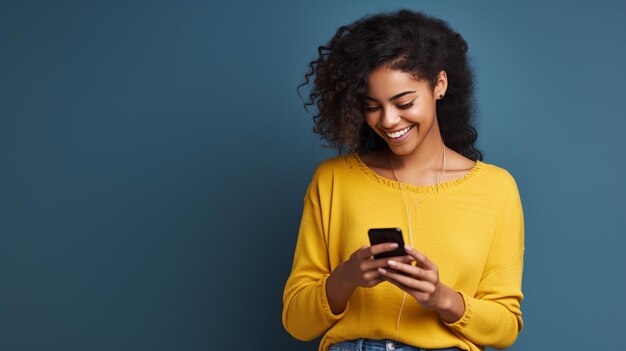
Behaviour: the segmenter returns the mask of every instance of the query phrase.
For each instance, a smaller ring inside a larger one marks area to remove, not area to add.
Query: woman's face
[[[418,149],[419,146],[429,143],[440,143],[440,134],[436,116],[436,102],[440,94],[444,94],[447,86],[447,78],[444,70],[440,73],[433,91],[429,88],[429,83],[425,80],[414,80],[409,73],[391,69],[383,65],[370,74],[367,93],[365,99],[366,106],[365,110],[366,122],[374,131],[386,141],[391,151],[398,155],[407,155]]]

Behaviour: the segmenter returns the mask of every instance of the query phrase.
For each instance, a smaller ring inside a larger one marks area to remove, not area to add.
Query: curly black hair
[[[345,147],[350,152],[365,152],[387,147],[386,142],[365,123],[365,96],[370,73],[382,65],[411,74],[414,78],[428,81],[432,90],[440,70],[445,70],[449,82],[445,99],[437,100],[437,118],[444,143],[452,149],[473,160],[482,160],[482,154],[476,147],[477,132],[472,123],[475,106],[473,91],[473,74],[466,56],[468,46],[465,40],[444,21],[419,12],[404,9],[391,13],[382,13],[366,16],[346,26],[341,26],[327,45],[318,47],[318,58],[309,63],[309,71],[304,75],[305,81],[297,87],[298,95],[301,87],[308,85],[314,75],[314,85],[304,106],[307,111],[309,106],[315,105],[318,111],[313,117],[315,132],[341,153]]]

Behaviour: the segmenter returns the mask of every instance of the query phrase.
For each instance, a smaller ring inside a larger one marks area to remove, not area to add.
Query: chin
[[[401,156],[409,155],[415,152],[419,147],[422,141],[423,140],[410,140],[409,142],[401,145],[393,145],[387,141],[387,145],[389,149],[392,152],[396,155]]]
[[[408,145],[397,146],[393,146],[388,144],[389,150],[398,156],[403,156],[411,154],[414,150],[414,148],[408,147]]]

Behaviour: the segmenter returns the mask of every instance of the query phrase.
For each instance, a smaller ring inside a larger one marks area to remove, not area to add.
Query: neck
[[[407,170],[414,174],[426,173],[430,170],[440,170],[442,167],[442,148],[445,147],[442,139],[439,133],[430,133],[434,137],[424,139],[421,145],[412,153],[404,155],[398,155],[389,150],[388,150],[393,163],[393,167],[397,170]]]

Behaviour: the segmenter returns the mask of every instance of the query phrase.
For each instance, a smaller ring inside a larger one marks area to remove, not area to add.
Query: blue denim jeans
[[[392,340],[385,340],[363,339],[359,339],[344,341],[331,345],[330,351],[392,351],[396,350],[401,351],[461,351],[461,349],[456,347],[432,349],[427,349],[411,346],[400,342],[396,342]]]

